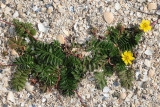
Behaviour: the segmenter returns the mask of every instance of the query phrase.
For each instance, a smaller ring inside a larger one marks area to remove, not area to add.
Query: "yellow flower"
[[[143,18],[141,25],[140,23],[140,29],[143,30],[145,31],[143,32],[147,32],[149,30],[150,31],[151,30],[150,21],[149,20],[145,21]]]
[[[122,53],[122,59],[127,66],[129,62],[130,66],[132,63],[131,61],[135,59],[133,56],[133,52],[132,54],[131,51],[125,51],[123,55]]]

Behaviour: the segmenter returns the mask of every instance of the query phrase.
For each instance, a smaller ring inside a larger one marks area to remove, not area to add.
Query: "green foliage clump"
[[[119,76],[121,84],[121,86],[125,87],[125,88],[129,89],[133,86],[132,81],[134,81],[134,74],[133,69],[130,68],[130,69],[122,71],[123,72],[119,72]]]
[[[33,35],[37,32],[32,28],[32,24],[28,23],[19,22],[17,19],[13,21],[16,26],[15,30],[18,36],[23,40],[27,37],[31,40],[26,46],[25,44],[26,48],[22,55],[13,62],[17,65],[17,70],[14,74],[14,76],[12,80],[12,84],[13,88],[19,91],[23,89],[24,85],[27,80],[29,75],[37,79],[41,86],[47,87],[51,87],[55,86],[65,95],[70,95],[74,94],[74,90],[76,90],[79,82],[84,76],[87,71],[94,72],[97,85],[102,90],[107,83],[105,78],[112,76],[114,72],[117,73],[121,81],[122,86],[128,88],[132,87],[133,76],[132,68],[127,68],[121,58],[122,52],[126,50],[130,50],[137,45],[142,33],[137,27],[129,28],[124,28],[119,24],[115,27],[109,27],[107,31],[108,33],[101,39],[95,35],[90,41],[87,42],[85,47],[80,45],[76,45],[87,52],[91,52],[90,56],[83,56],[83,58],[81,53],[78,54],[71,51],[72,49],[76,47],[74,43],[72,46],[66,48],[57,41],[54,40],[52,43],[45,43],[38,41],[34,40],[25,30],[25,29]],[[93,29],[94,33],[92,34],[96,34],[97,30]],[[23,46],[23,43],[19,42],[20,46]],[[11,47],[13,43],[15,42],[11,42]]]
[[[15,19],[13,20],[13,23],[15,25],[15,31],[16,31],[16,33],[18,36],[23,37],[25,38],[26,37],[30,38],[32,40],[34,39],[28,33],[30,33],[31,35],[33,35],[33,36],[36,35],[36,30],[33,28],[31,23],[28,23],[28,22],[27,23],[19,22],[20,21]],[[26,30],[28,31],[26,32]],[[29,32],[27,33],[27,32]]]
[[[11,82],[12,86],[15,90],[20,91],[24,88],[26,81],[27,83],[28,76],[30,72],[30,70],[29,69],[24,71],[23,69],[23,71],[19,69],[14,73],[14,74]]]
[[[105,35],[105,38],[102,39],[94,37],[87,43],[87,51],[92,51],[91,56],[92,54],[92,58],[88,58],[86,62],[86,67],[91,71],[92,71],[97,68],[97,72],[95,74],[96,81],[99,88],[102,89],[106,84],[105,76],[111,76],[114,72],[116,73],[120,73],[119,77],[122,81],[123,76],[130,80],[126,81],[121,82],[123,87],[130,88],[132,85],[132,83],[134,75],[130,74],[126,75],[122,75],[121,72],[130,73],[131,69],[126,68],[126,66],[124,62],[123,63],[121,54],[125,51],[132,51],[133,47],[135,47],[138,43],[143,33],[141,30],[139,30],[137,26],[135,26],[132,28],[126,28],[126,29],[120,24],[119,24],[115,27],[108,27],[107,32]],[[100,68],[103,72],[99,72]]]
[[[9,47],[12,49],[14,49],[18,52],[22,54],[24,51],[26,47],[26,43],[27,44],[25,40],[21,37],[16,37],[18,38],[14,37],[12,39],[11,37],[8,41]]]

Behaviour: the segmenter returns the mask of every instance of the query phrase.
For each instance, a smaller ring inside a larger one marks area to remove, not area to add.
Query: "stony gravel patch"
[[[113,26],[120,22],[126,27],[130,27],[132,23],[133,24],[140,24],[143,18],[152,22],[156,20],[160,14],[160,0],[0,0],[0,17],[4,20],[10,22],[15,18],[21,21],[28,22],[32,23],[35,27],[38,33],[35,37],[39,40],[46,42],[52,42],[52,40],[56,39],[63,43],[64,43],[64,37],[71,35],[79,43],[83,43],[92,35],[88,33],[89,28],[93,26],[98,28],[98,35],[103,35],[108,25],[109,26]],[[103,90],[99,90],[96,88],[95,81],[93,74],[88,72],[86,76],[80,83],[78,89],[78,94],[82,97],[82,101],[89,107],[160,107],[160,38],[160,21],[153,27],[152,31],[145,33],[142,38],[139,45],[135,48],[136,56],[133,66],[134,67],[136,76],[135,77],[134,86],[131,90],[127,90],[121,87],[119,80],[116,75],[114,75],[107,79],[107,86]],[[80,107],[82,106],[77,94],[71,97],[65,97],[61,95],[61,101],[58,99],[59,95],[55,89],[49,93],[41,93],[38,88],[39,85],[33,86],[28,83],[26,84],[26,88],[20,92],[16,92],[13,90],[11,90],[10,84],[10,80],[12,77],[12,73],[16,70],[11,67],[7,67],[3,68],[0,68],[0,106],[3,107]],[[0,24],[0,62],[3,64],[10,64],[18,55],[15,51],[8,48],[7,43],[8,38],[16,36],[14,31],[14,27],[2,22]],[[3,51],[8,51],[8,55],[4,57],[2,54]]]

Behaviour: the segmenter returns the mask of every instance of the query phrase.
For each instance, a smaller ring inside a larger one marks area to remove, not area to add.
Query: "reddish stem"
[[[67,50],[67,41],[65,36],[65,50]]]
[[[115,65],[110,62],[110,56],[109,58],[109,64],[111,65]]]
[[[60,73],[62,72],[58,71],[59,73],[58,82],[57,80],[56,87],[54,88],[58,89],[58,84],[60,80]],[[59,100],[63,103],[59,94],[58,93]]]
[[[82,99],[78,93],[77,90],[74,90],[78,96],[80,100],[80,101],[84,107],[88,107],[83,103]]]
[[[0,65],[1,66],[18,66],[16,65]]]
[[[60,71],[58,71],[59,73],[58,81],[57,81],[55,89],[56,88],[57,89],[59,81],[60,81]]]
[[[3,20],[0,20],[1,21],[6,23],[10,25],[12,25],[16,27],[18,26],[15,25],[10,23]],[[31,37],[37,41],[37,39],[32,36],[34,35],[31,35],[25,28],[25,30]],[[22,26],[21,28],[23,28]]]
[[[152,26],[160,20],[160,17],[159,19],[155,21],[151,24],[150,25]]]
[[[16,65],[4,65],[1,63],[0,62],[0,66],[18,66]]]

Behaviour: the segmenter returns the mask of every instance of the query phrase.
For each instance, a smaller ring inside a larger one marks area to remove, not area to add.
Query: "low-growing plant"
[[[18,20],[13,20],[13,25],[14,23],[16,33],[19,39],[18,41],[11,39],[9,40],[9,44],[11,48],[16,48],[17,51],[22,49],[25,45],[25,50],[23,50],[22,56],[16,58],[13,64],[17,66],[17,71],[15,72],[11,81],[13,89],[16,89],[18,92],[24,88],[26,82],[30,77],[35,78],[41,87],[54,87],[58,89],[64,95],[73,95],[75,90],[76,90],[79,82],[85,75],[87,71],[94,72],[95,78],[96,83],[98,88],[103,89],[107,84],[106,77],[109,77],[113,75],[113,73],[117,74],[120,80],[122,86],[129,89],[133,86],[132,82],[134,79],[134,74],[133,69],[131,65],[133,60],[135,59],[133,55],[132,50],[139,42],[144,31],[151,30],[148,20],[146,23],[143,19],[143,23],[140,26],[140,28],[136,25],[131,28],[124,28],[121,24],[117,24],[117,26],[113,27],[108,27],[106,33],[103,37],[96,34],[97,30],[96,28],[90,30],[94,36],[84,44],[80,45],[81,44],[71,43],[71,45],[67,45],[67,40],[65,41],[65,45],[61,45],[58,41],[55,40],[51,43],[44,43],[37,40],[32,36],[36,34],[36,30],[32,26],[32,24],[28,23],[19,22]],[[78,48],[85,52],[90,52],[89,56],[82,56],[82,52],[72,52],[73,48]],[[25,38],[29,38],[31,42],[25,42]]]

